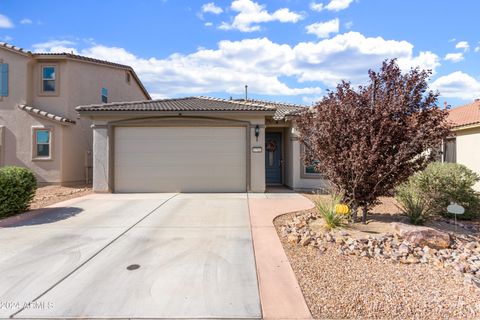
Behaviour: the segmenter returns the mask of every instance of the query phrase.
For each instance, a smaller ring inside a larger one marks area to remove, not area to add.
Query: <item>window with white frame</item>
[[[54,66],[43,66],[42,69],[42,92],[45,93],[55,93],[57,90],[57,76],[56,67]]]
[[[33,157],[36,159],[51,159],[52,145],[52,130],[48,128],[34,128],[33,133],[34,146],[33,151]]]
[[[108,103],[108,89],[106,88],[102,88],[101,91],[101,102],[104,103]]]

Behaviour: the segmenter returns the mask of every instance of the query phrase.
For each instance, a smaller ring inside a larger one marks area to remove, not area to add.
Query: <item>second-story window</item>
[[[56,80],[56,68],[53,66],[44,66],[42,69],[42,92],[47,93],[52,93],[56,92],[56,85],[57,87]]]
[[[0,66],[0,97],[7,97],[8,95],[8,89],[9,85],[8,67],[10,65],[3,63],[1,63]]]
[[[102,103],[108,103],[108,89],[104,88],[102,88],[101,91],[101,99]]]

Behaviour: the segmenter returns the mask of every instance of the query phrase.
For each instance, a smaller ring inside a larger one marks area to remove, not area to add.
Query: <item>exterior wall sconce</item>
[[[258,141],[258,138],[260,133],[260,129],[259,125],[256,125],[255,129],[255,133],[256,141]]]

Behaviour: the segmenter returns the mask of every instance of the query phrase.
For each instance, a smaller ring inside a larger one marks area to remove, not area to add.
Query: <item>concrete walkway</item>
[[[268,193],[264,194],[249,194],[249,202],[250,216],[259,283],[261,304],[264,319],[313,319],[305,302],[302,292],[279,239],[273,223],[274,218],[282,214],[292,212],[310,209],[314,206],[310,200],[296,193]]]

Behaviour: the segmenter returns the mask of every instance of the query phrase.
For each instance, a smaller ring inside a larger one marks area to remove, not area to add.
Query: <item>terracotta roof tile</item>
[[[188,97],[184,98],[179,98],[141,101],[131,102],[122,102],[102,104],[82,106],[79,106],[75,109],[80,112],[115,111],[275,111],[275,109],[269,108],[261,105],[232,100],[228,100],[205,97]]]
[[[472,103],[462,106],[457,107],[450,110],[449,113],[448,120],[452,123],[453,127],[458,127],[477,124],[480,124],[480,100],[477,99]]]
[[[278,120],[283,119],[291,112],[303,109],[305,106],[291,104],[281,103],[259,100],[229,100],[200,96],[202,97],[189,97],[146,101],[126,102],[112,103],[92,105],[82,106],[77,107],[76,110],[80,112],[117,111],[126,111],[130,112],[141,111],[270,111],[274,112],[273,119]]]

